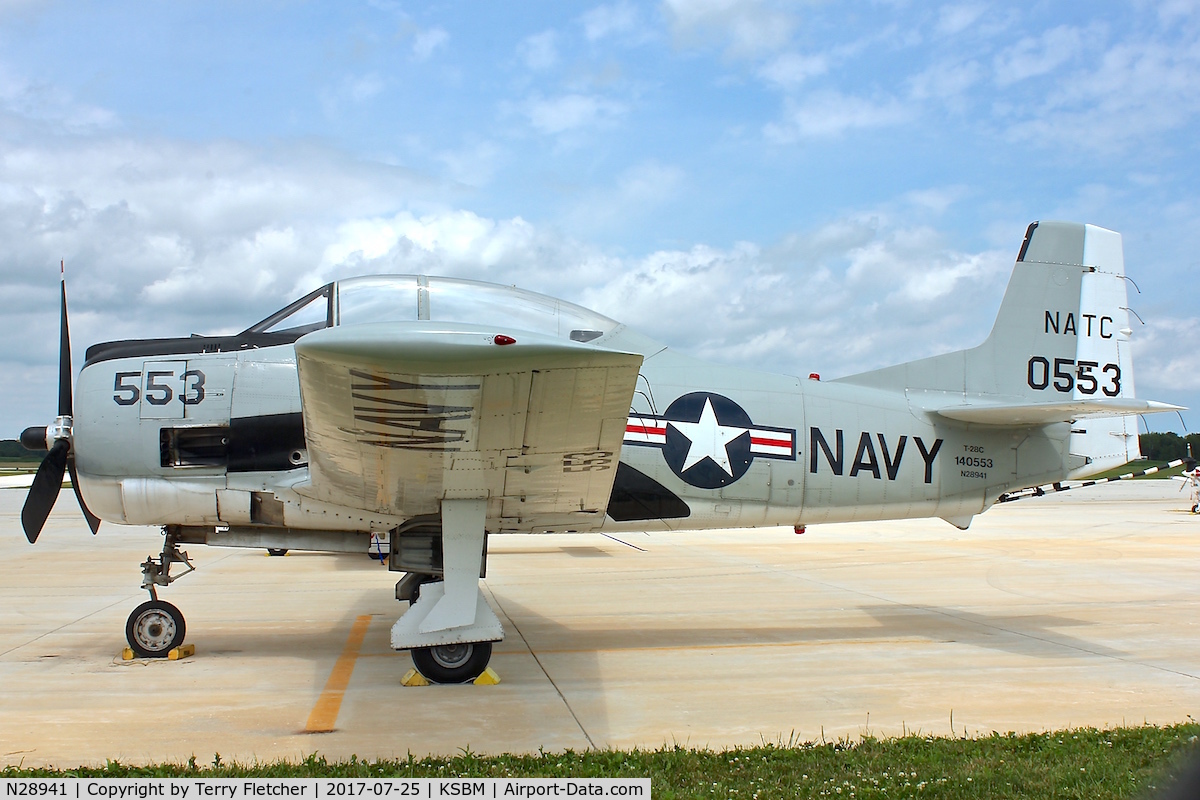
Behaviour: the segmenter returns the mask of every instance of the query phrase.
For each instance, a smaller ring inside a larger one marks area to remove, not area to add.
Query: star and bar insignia
[[[755,425],[743,408],[727,397],[709,392],[693,392],[675,399],[662,415],[629,415],[624,440],[625,444],[663,448],[665,462],[684,482],[703,488],[717,488],[733,483],[744,475],[755,457],[796,460],[796,431],[792,429]]]

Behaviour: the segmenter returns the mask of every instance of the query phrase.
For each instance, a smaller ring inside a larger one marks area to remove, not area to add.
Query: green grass
[[[1097,480],[1121,475],[1133,472],[1139,472],[1156,466],[1161,467],[1170,462],[1164,461],[1138,460],[1106,471],[1098,475],[1087,478],[1086,480]],[[1148,476],[1141,476],[1133,480],[1152,480],[1168,478],[1182,474],[1184,467],[1181,465],[1169,470],[1163,470]]]
[[[1162,782],[1166,770],[1186,755],[1196,756],[1200,725],[1191,722],[1167,727],[1136,727],[1105,730],[1083,729],[1037,734],[996,734],[981,738],[907,737],[788,745],[769,745],[716,752],[672,747],[651,751],[593,751],[483,757],[467,752],[451,758],[329,761],[317,754],[297,763],[226,764],[218,754],[201,766],[194,757],[188,763],[135,767],[110,761],[105,767],[58,770],[0,769],[0,777],[597,777],[650,777],[654,798],[741,798],[745,800],[834,797],[841,798],[1087,798],[1091,800],[1140,797]]]

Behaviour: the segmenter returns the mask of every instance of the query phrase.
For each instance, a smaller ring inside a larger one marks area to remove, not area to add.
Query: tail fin
[[[1077,467],[1070,477],[1091,474],[1140,457],[1136,421],[1124,415],[1170,410],[1177,407],[1134,399],[1134,373],[1130,345],[1131,331],[1120,233],[1091,225],[1061,222],[1035,222],[1029,226],[991,333],[978,347],[839,379],[849,383],[908,392],[915,405],[945,418],[982,425],[1027,427],[1089,418],[1086,425],[1073,425],[1069,450]]]

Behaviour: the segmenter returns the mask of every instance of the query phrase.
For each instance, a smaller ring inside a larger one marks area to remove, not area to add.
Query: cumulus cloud
[[[449,40],[449,33],[440,27],[435,27],[417,32],[413,37],[412,50],[414,58],[419,61],[427,60],[438,48],[445,47]]]
[[[828,59],[823,55],[807,55],[792,52],[779,55],[759,68],[757,74],[770,83],[786,90],[794,89],[812,77],[824,74],[829,68]]]
[[[1057,80],[1039,107],[1013,109],[1010,133],[1014,138],[1106,151],[1122,149],[1136,142],[1144,144],[1153,137],[1182,127],[1195,119],[1200,110],[1200,97],[1193,88],[1200,83],[1200,47],[1177,47],[1161,41],[1142,39],[1116,44],[1103,52],[1098,64],[1066,74]]]
[[[684,171],[679,167],[654,160],[646,160],[623,170],[612,185],[599,187],[585,193],[566,216],[574,230],[594,232],[612,228],[638,219],[676,197],[686,178]]]
[[[1138,328],[1134,334],[1134,356],[1139,378],[1137,389],[1144,396],[1153,391],[1176,393],[1183,391],[1200,391],[1200,350],[1186,343],[1200,341],[1200,318],[1159,317]]]
[[[939,9],[938,18],[935,28],[938,33],[949,36],[957,34],[973,25],[986,12],[986,6],[982,3],[961,3],[944,5]]]
[[[883,127],[898,124],[910,119],[911,110],[895,98],[868,99],[826,90],[814,93],[800,100],[786,99],[780,120],[764,126],[763,132],[767,140],[779,144],[790,144],[802,139],[839,137],[850,130]]]
[[[860,371],[926,354],[977,344],[991,320],[981,320],[981,309],[995,308],[1011,265],[1011,254],[956,252],[932,230],[895,228],[876,218],[846,218],[768,246],[744,242],[725,249],[701,245],[682,250],[663,250],[624,264],[624,270],[605,284],[583,292],[584,301],[662,340],[722,361],[804,374],[813,369],[832,376]]]
[[[113,128],[117,122],[117,116],[110,110],[79,101],[66,91],[49,83],[34,81],[12,73],[0,62],[0,114],[9,113],[25,120],[47,122],[72,133],[83,133],[98,132]]]
[[[713,43],[724,46],[726,54],[735,58],[752,58],[779,50],[789,42],[795,25],[793,15],[764,0],[663,0],[663,11],[677,43],[686,46],[692,46]]]
[[[195,144],[113,138],[96,141],[64,140],[9,149],[0,165],[0,281],[6,294],[27,299],[19,323],[27,335],[0,342],[0,360],[9,374],[26,374],[48,399],[53,397],[57,258],[66,257],[76,346],[108,339],[237,331],[325,281],[357,274],[388,272],[443,274],[515,284],[588,305],[687,352],[724,361],[792,371],[852,372],[946,347],[972,344],[981,332],[976,294],[986,293],[998,302],[1000,275],[991,253],[957,253],[928,228],[909,229],[876,219],[852,217],[769,244],[703,245],[624,257],[517,217],[492,218],[447,202],[441,186],[396,169],[354,162],[323,148],[261,151],[229,144]],[[642,207],[669,199],[686,178],[677,167],[649,160],[626,170],[613,182],[612,196]],[[11,420],[38,422],[39,394],[27,385],[19,391],[0,388],[0,404]]]
[[[543,70],[553,66],[558,62],[557,42],[558,34],[552,30],[548,30],[525,38],[518,45],[517,50],[518,54],[527,67],[532,70]]]
[[[1025,37],[996,56],[994,66],[996,83],[1002,87],[1020,81],[1045,74],[1072,60],[1084,49],[1084,32],[1075,27],[1063,25],[1044,32],[1040,37]]]
[[[534,98],[526,102],[524,111],[531,125],[540,132],[547,134],[558,134],[579,129],[610,124],[625,114],[627,109],[624,104],[596,95],[573,93],[553,98]]]
[[[0,283],[8,294],[36,298],[52,316],[58,259],[66,259],[78,335],[86,342],[135,335],[170,335],[238,329],[298,289],[297,276],[321,249],[330,229],[329,214],[357,216],[395,207],[398,196],[413,204],[437,203],[448,191],[438,183],[397,168],[359,162],[320,147],[284,147],[270,153],[228,143],[195,144],[114,137],[32,139],[26,144],[9,143],[0,162],[0,236],[7,244],[0,252]],[[19,362],[27,356],[16,340],[0,340],[0,357]]]
[[[946,102],[955,102],[983,79],[984,69],[977,61],[970,60],[965,62],[939,62],[911,77],[909,83],[911,96],[916,100],[934,99]]]
[[[585,36],[590,42],[617,35],[625,35],[638,32],[641,27],[637,10],[632,4],[623,0],[621,2],[597,6],[584,13],[580,19],[584,29]]]

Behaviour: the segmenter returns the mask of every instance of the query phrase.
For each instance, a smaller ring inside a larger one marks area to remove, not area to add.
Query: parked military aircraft
[[[936,516],[962,528],[1006,493],[1039,484],[1090,475],[1139,457],[1136,423],[1126,416],[1178,407],[1135,399],[1122,245],[1120,234],[1090,225],[1046,222],[1029,225],[992,333],[980,346],[826,382],[702,362],[677,353],[602,315],[561,300],[489,283],[416,275],[362,277],[326,284],[237,335],[107,342],[90,346],[73,395],[64,283],[62,298],[59,414],[51,426],[26,429],[22,442],[48,449],[21,516],[30,543],[36,541],[67,471],[93,533],[100,521],[163,526],[163,551],[141,565],[150,600],[134,610],[127,623],[128,645],[141,656],[163,656],[184,639],[184,617],[156,593],[194,567],[182,544],[366,553],[373,541],[398,573],[397,598],[411,603],[392,628],[392,647],[411,651],[415,666],[432,681],[457,683],[480,675],[504,630],[478,586],[486,571],[488,535],[516,532],[727,528]]]

